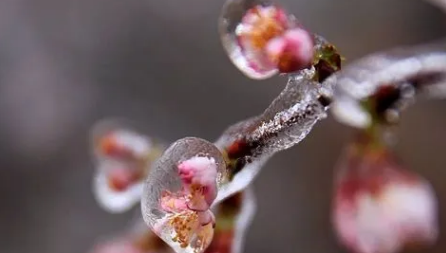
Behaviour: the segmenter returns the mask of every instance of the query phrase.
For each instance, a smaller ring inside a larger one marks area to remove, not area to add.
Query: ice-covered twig
[[[244,246],[244,242],[247,230],[249,227],[253,219],[256,212],[257,207],[256,200],[254,192],[253,187],[249,187],[242,192],[242,205],[239,213],[236,214],[236,218],[234,238],[232,242],[231,253],[242,253]],[[217,223],[218,225],[218,218]]]
[[[213,209],[216,214],[216,227],[214,237],[210,246],[206,249],[205,253],[241,253],[243,248],[243,242],[245,238],[245,233],[251,222],[256,210],[256,204],[253,189],[250,187],[244,191],[233,195],[223,201]]]
[[[254,178],[260,170],[263,164],[276,152],[292,147],[301,141],[309,132],[315,123],[326,116],[325,110],[328,104],[329,98],[325,97],[324,88],[317,82],[312,80],[313,72],[309,71],[302,75],[293,75],[289,77],[288,83],[284,90],[260,116],[246,120],[228,128],[222,136],[217,140],[216,145],[224,154],[227,159],[228,175],[227,181],[221,185],[217,196],[216,203],[224,199],[232,194],[241,190],[247,186]]]
[[[282,8],[270,3],[253,1],[245,2],[237,0],[226,5],[223,12],[230,11],[222,17],[223,28],[222,41],[231,59],[244,74],[255,79],[264,79],[276,73],[287,73],[289,82],[280,94],[263,113],[229,127],[214,144],[202,139],[191,137],[180,139],[172,144],[154,165],[147,178],[142,199],[142,212],[146,223],[178,253],[202,253],[211,241],[214,232],[212,214],[208,206],[214,207],[232,195],[243,190],[250,184],[266,161],[277,152],[290,148],[300,142],[310,131],[317,121],[326,117],[326,111],[332,99],[332,91],[335,81],[320,84],[328,77],[341,68],[341,57],[334,46],[318,35],[312,35],[296,23],[294,17],[287,15]],[[233,7],[241,7],[242,16],[232,14]],[[232,47],[231,43],[238,44]]]
[[[414,99],[415,94],[424,95],[430,97],[446,97],[446,39],[435,43],[421,46],[406,48],[401,48],[386,52],[370,55],[348,65],[341,71],[326,80],[330,85],[334,80],[338,83],[334,91],[335,100],[332,106],[332,110],[337,119],[342,122],[355,127],[362,128],[369,126],[373,120],[373,114],[387,113],[384,120],[391,121],[409,103]],[[367,108],[372,105],[365,100],[375,97],[373,108]]]

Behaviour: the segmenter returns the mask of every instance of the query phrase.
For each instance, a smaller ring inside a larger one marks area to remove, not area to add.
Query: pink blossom
[[[150,146],[152,145],[148,138],[131,131],[121,130],[114,130],[116,131],[111,131],[103,136],[99,140],[99,152],[107,158],[116,159],[122,161],[140,161],[145,159],[150,152],[152,147]]]
[[[285,73],[293,72],[310,66],[313,58],[314,52],[313,48],[314,44],[312,36],[306,31],[304,29],[296,28],[286,31],[282,36],[278,36],[270,40],[267,44],[265,50],[269,59],[276,64],[280,72]]]
[[[395,253],[412,244],[431,244],[436,240],[438,232],[437,211],[437,202],[432,188],[428,182],[412,172],[404,170],[387,150],[367,148],[361,149],[355,147],[347,151],[347,155],[341,162],[341,169],[336,187],[335,194],[333,220],[336,232],[341,242],[356,253]]]
[[[198,216],[199,222],[201,226],[205,226],[209,224],[215,225],[215,217],[213,213],[209,210],[208,210],[204,212],[198,212]]]
[[[184,190],[189,194],[188,199],[188,205],[190,209],[195,210],[203,211],[209,208],[216,196],[217,192],[217,187],[216,183],[217,175],[217,166],[213,158],[203,157],[197,156],[182,162],[178,166],[178,171],[184,187]]]
[[[130,186],[135,183],[139,181],[139,176],[137,171],[131,168],[123,167],[118,167],[110,170],[107,175],[108,179],[108,183],[110,187],[111,188],[116,191],[124,191]]]
[[[169,192],[164,192],[161,198],[160,204],[162,209],[166,212],[173,213],[177,213],[183,211],[187,209],[186,198],[183,196],[176,196]]]
[[[314,44],[312,35],[307,31],[299,27],[296,21],[287,14],[284,9],[274,5],[268,6],[257,5],[246,12],[236,30],[237,37],[237,41],[242,51],[248,66],[256,72],[261,72],[278,71],[282,73],[289,73],[301,70],[310,66],[312,62],[314,53]]]

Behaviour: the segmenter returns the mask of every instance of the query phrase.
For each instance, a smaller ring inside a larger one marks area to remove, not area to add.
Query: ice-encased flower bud
[[[249,78],[256,79],[267,79],[278,73],[287,73],[296,72],[310,66],[312,62],[315,49],[314,46],[313,35],[303,29],[294,16],[287,13],[285,9],[276,4],[271,1],[249,0],[227,0],[222,10],[220,21],[220,34],[223,45],[229,57],[236,67]]]
[[[114,213],[120,213],[125,212],[129,210],[136,204],[140,201],[143,190],[143,181],[139,181],[134,183],[130,183],[123,178],[112,178],[103,170],[98,170],[94,176],[93,185],[93,192],[96,199],[99,205],[104,209],[109,212]],[[100,166],[108,166],[107,162]],[[116,187],[121,187],[119,191]],[[114,175],[115,177],[121,175]]]
[[[110,160],[116,162],[129,164],[130,163],[139,164],[145,162],[152,157],[150,155],[159,148],[152,139],[144,135],[135,127],[130,125],[132,124],[111,119],[100,121],[93,126],[91,132],[91,136],[95,158],[99,160]]]
[[[273,62],[281,73],[289,73],[309,67],[312,61],[314,54],[314,49],[313,51],[314,44],[312,36],[305,30],[300,28],[295,28],[287,31],[281,36],[271,39],[267,44],[265,50],[267,56],[270,61]]]
[[[201,157],[194,157],[185,161],[184,161],[178,165],[179,174],[183,183],[184,188],[187,193],[191,194],[192,197],[188,200],[188,205],[191,210],[205,210],[209,208],[217,194],[217,186],[216,182],[217,174],[217,166],[213,158]]]
[[[148,226],[174,250],[179,253],[201,253],[208,247],[213,237],[215,222],[215,218],[210,208],[215,199],[217,191],[217,186],[226,175],[226,163],[219,149],[213,144],[200,138],[188,137],[179,140],[172,144],[157,161],[154,165],[147,178],[142,199],[142,211],[144,219]]]
[[[92,148],[92,152],[95,162],[96,173],[93,184],[93,192],[100,206],[109,212],[115,213],[119,213],[127,211],[140,201],[142,193],[143,181],[151,168],[152,163],[160,156],[164,146],[158,141],[143,134],[139,128],[128,122],[115,119],[106,119],[98,122],[92,127],[90,136]]]
[[[437,203],[434,191],[428,182],[414,173],[406,170],[398,163],[392,153],[385,149],[369,145],[359,145],[355,143],[341,159],[339,166],[338,177],[335,188],[335,194],[333,214],[333,223],[339,240],[348,248],[356,253],[395,253],[407,247],[415,245],[420,246],[431,244],[435,241],[438,235],[437,208]]]

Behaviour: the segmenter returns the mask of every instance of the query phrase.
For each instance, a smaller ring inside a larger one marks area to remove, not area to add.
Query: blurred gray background
[[[217,30],[217,19],[223,1],[196,0],[0,0],[0,253],[85,253],[97,239],[117,232],[128,224],[136,211],[121,215],[111,215],[99,208],[91,192],[93,169],[88,148],[88,130],[95,121],[109,117],[123,117],[138,123],[148,134],[172,141],[185,136],[197,136],[213,140],[231,123],[261,112],[285,85],[285,79],[278,77],[265,81],[249,81],[231,64],[221,47]],[[348,141],[353,132],[330,117],[316,126],[314,130],[300,145],[276,156],[268,163],[255,183],[260,208],[247,237],[245,253],[290,252],[321,253],[347,252],[335,242],[329,220],[332,170],[341,149]],[[286,0],[285,4],[306,26],[335,43],[348,59],[352,60],[371,52],[403,44],[410,45],[428,41],[445,35],[443,15],[430,5],[418,0]],[[445,101],[424,101],[409,110],[403,117],[397,151],[409,166],[431,180],[439,195],[443,232],[436,247],[429,252],[446,253],[446,183],[446,165]]]

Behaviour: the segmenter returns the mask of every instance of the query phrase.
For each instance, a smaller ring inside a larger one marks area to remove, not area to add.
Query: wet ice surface
[[[262,115],[252,118],[229,127],[227,131],[216,141],[216,145],[219,149],[223,150],[235,140],[241,138],[245,138],[250,142],[258,143],[258,146],[249,158],[250,162],[245,165],[233,178],[219,188],[218,195],[215,204],[236,192],[240,191],[248,186],[259,172],[266,161],[275,153],[282,150],[290,148],[300,142],[311,130],[314,125],[317,121],[326,117],[325,107],[318,102],[318,98],[321,94],[325,93],[325,89],[318,83],[311,80],[311,73],[303,73],[296,75],[290,75],[287,85],[281,93],[265,111]]]
[[[235,229],[234,240],[232,243],[232,249],[231,253],[242,253],[244,246],[243,244],[245,240],[246,233],[253,219],[256,212],[257,206],[253,187],[249,187],[244,190],[243,194],[242,207],[239,214],[237,215]]]
[[[197,157],[205,157],[213,160],[217,164],[218,170],[216,181],[218,188],[218,194],[207,203],[213,208],[230,196],[248,187],[268,159],[277,152],[287,149],[297,144],[306,137],[316,122],[326,117],[327,104],[321,102],[320,97],[330,100],[333,94],[333,89],[336,79],[332,79],[323,85],[317,81],[320,77],[316,68],[313,67],[288,75],[288,81],[285,88],[266,110],[260,115],[230,126],[214,144],[198,138],[190,137],[182,139],[176,142],[163,154],[149,174],[145,184],[142,202],[142,210],[144,218],[149,227],[177,252],[202,252],[210,241],[213,231],[205,221],[212,220],[213,215],[207,208],[206,204],[196,205],[192,208],[190,202],[194,197],[186,196],[185,186],[184,175],[190,174],[181,172],[183,162],[191,162]],[[315,36],[315,50],[331,45],[321,37]],[[235,6],[236,12],[244,11],[253,3],[261,3],[248,1],[240,3],[244,6]],[[254,201],[247,207],[246,213],[253,212]],[[248,216],[239,222],[248,222]],[[213,189],[212,184],[205,189]]]
[[[411,48],[398,49],[391,51],[372,55],[361,59],[348,65],[340,72],[327,79],[329,83],[333,78],[337,78],[337,84],[334,94],[335,100],[332,106],[332,111],[336,119],[348,125],[359,128],[363,128],[367,126],[371,123],[371,117],[360,104],[363,100],[371,96],[380,88],[386,86],[392,86],[397,89],[401,89],[410,85],[420,94],[429,97],[446,97],[446,41],[444,40],[437,43]],[[415,91],[412,96],[402,97],[405,99],[414,99]],[[396,109],[397,113],[406,106]]]

